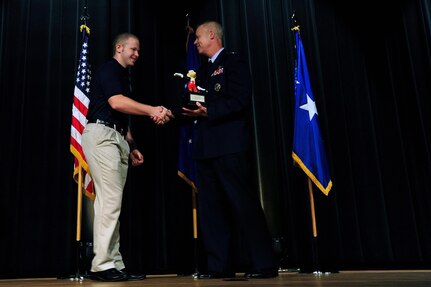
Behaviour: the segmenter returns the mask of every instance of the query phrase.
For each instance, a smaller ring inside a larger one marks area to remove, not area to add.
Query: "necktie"
[[[213,64],[211,60],[209,60],[206,67],[205,66],[205,71],[203,79],[203,83],[205,87],[205,84],[208,80],[209,79],[211,74],[213,70]]]

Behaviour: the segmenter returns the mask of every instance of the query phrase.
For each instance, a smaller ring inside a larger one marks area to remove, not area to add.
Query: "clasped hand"
[[[158,106],[160,107],[154,107],[155,111],[154,112],[151,116],[151,118],[154,122],[154,123],[158,125],[162,125],[168,122],[172,118],[174,118],[174,115],[173,115],[171,110],[168,109],[163,106]]]

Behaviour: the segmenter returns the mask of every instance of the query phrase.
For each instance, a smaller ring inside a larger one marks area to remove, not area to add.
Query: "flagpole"
[[[80,267],[82,246],[81,238],[82,222],[82,197],[83,185],[82,187],[83,179],[81,160],[79,163],[78,189],[77,200],[77,217],[76,236],[77,250],[76,254],[77,258],[76,265],[77,263],[77,269],[75,279],[83,280],[84,276],[81,273]],[[80,19],[86,27],[87,23],[88,18],[89,20],[89,15],[87,9],[87,4],[88,6],[87,0],[83,0],[83,11]]]
[[[194,254],[195,268],[195,272],[193,275],[193,277],[197,278],[199,274],[198,265],[198,249],[197,245],[198,241],[197,224],[197,198],[196,193],[197,195],[197,190],[194,188],[192,188],[192,202],[193,222],[193,228]]]
[[[193,275],[194,278],[197,278],[199,276],[198,259],[198,242],[197,215],[197,191],[194,185],[193,184],[192,191],[192,202],[193,224],[193,230],[194,252],[195,272]],[[190,20],[189,13],[187,13],[186,16],[186,29],[188,33],[188,35],[186,43],[186,49],[188,49],[188,39],[191,27],[190,26]]]
[[[81,239],[81,230],[82,210],[82,181],[83,177],[82,172],[82,167],[80,162],[79,164],[78,183],[77,202],[77,215],[76,234],[76,240],[78,243]]]
[[[329,173],[329,169],[319,128],[318,121],[318,115],[313,93],[311,87],[305,55],[300,35],[300,28],[296,21],[295,12],[292,16],[293,24],[291,30],[295,32],[297,58],[296,60],[294,77],[295,93],[295,106],[294,135],[292,155],[294,162],[305,172],[308,177],[308,185],[310,205],[312,229],[313,236],[312,241],[313,268],[316,268],[315,275],[321,275],[318,257],[317,230],[313,192],[313,183],[327,196],[332,186],[332,182]]]
[[[198,249],[198,235],[197,212],[197,189],[192,179],[192,174],[184,174],[184,178],[187,178],[186,182],[192,186],[192,211],[193,229],[194,267],[194,272],[192,275],[193,278],[197,278],[199,275],[199,267],[198,260],[199,262]],[[190,36],[193,31],[190,25],[190,15],[188,11],[185,16],[186,23],[185,28],[187,33],[186,44],[185,48],[186,48],[187,57],[186,70],[195,70],[198,68],[197,63],[191,60],[192,56],[189,59],[189,55],[194,55],[197,57],[197,49],[194,54],[191,49],[196,49],[193,45],[193,41],[190,41]],[[192,161],[191,155],[188,154],[189,157],[187,161],[189,162]]]
[[[80,271],[81,247],[81,234],[82,212],[82,189],[83,178],[82,167],[81,162],[79,162],[78,179],[77,201],[77,212],[76,233],[76,267],[77,269],[75,279],[78,280],[83,280],[83,274],[82,276]]]
[[[311,218],[312,224],[313,239],[312,240],[312,248],[313,264],[316,268],[316,270],[312,272],[317,275],[321,274],[318,257],[317,234],[317,227],[315,213],[314,199],[313,192],[313,184],[310,178],[308,178],[308,184],[310,203]]]
[[[84,0],[83,11],[83,12],[80,18],[81,20],[82,22],[83,20],[84,25],[87,25],[87,21],[90,17],[87,10],[87,0]]]
[[[81,266],[85,265],[80,262],[85,259],[81,257],[83,250],[87,255],[87,249],[86,251],[87,246],[82,244],[81,240],[82,220],[82,205],[83,197],[82,199],[83,185],[83,175],[81,161],[79,163],[79,178],[78,182],[77,215],[77,228],[76,232],[77,252],[77,273],[75,279],[83,280],[86,274],[86,270],[84,270],[84,274],[81,276]],[[83,10],[80,19],[86,27],[87,25],[87,21],[90,17],[87,10],[88,4],[87,0],[83,0]]]

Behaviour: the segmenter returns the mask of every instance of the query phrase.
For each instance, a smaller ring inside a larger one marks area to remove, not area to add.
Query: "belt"
[[[127,130],[118,125],[114,123],[112,123],[105,121],[97,119],[98,120],[88,122],[90,123],[94,123],[103,125],[111,128],[115,130],[121,134],[121,135],[126,136],[127,132]]]

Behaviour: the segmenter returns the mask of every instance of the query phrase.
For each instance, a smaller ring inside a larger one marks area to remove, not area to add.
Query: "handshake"
[[[154,123],[158,125],[162,125],[168,122],[172,118],[174,118],[174,116],[171,110],[168,109],[163,106],[156,106],[158,107],[153,107],[152,112],[150,115],[151,120],[152,119]]]

